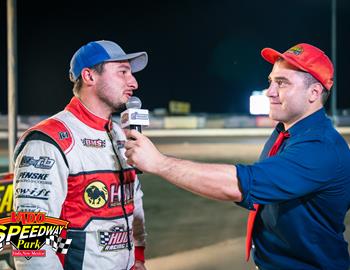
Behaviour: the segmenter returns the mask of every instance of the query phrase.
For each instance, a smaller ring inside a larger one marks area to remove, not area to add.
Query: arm
[[[236,169],[234,165],[218,164],[213,164],[201,163],[178,159],[166,156],[160,153],[148,138],[134,130],[125,130],[126,135],[129,140],[125,143],[127,162],[135,166],[143,171],[158,175],[173,184],[196,194],[213,199],[228,201],[234,201],[238,202],[242,200],[242,195],[236,173]]]
[[[144,270],[146,269],[144,264],[145,262],[144,250],[146,245],[146,240],[145,221],[143,205],[142,199],[143,193],[141,189],[141,184],[137,177],[136,179],[135,184],[135,188],[134,207],[135,205],[133,216],[134,217],[132,226],[133,228],[133,235],[135,246],[135,270]]]
[[[58,148],[50,143],[38,140],[32,140],[27,143],[16,159],[14,173],[14,211],[21,211],[45,212],[48,216],[59,217],[61,212],[61,207],[67,192],[67,185],[66,181],[68,174],[68,169]],[[42,249],[46,249],[46,257],[34,257],[28,260],[23,257],[14,257],[16,269],[20,270],[29,269],[62,269],[62,266],[56,254],[51,247],[45,245]],[[39,163],[45,159],[47,161]],[[27,192],[32,193],[28,196]]]

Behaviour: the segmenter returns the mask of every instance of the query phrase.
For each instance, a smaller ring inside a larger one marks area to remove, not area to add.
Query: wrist
[[[135,249],[135,262],[136,260],[138,261],[145,262],[145,257],[144,253],[145,247],[143,246],[136,246]]]
[[[164,172],[168,170],[169,165],[170,161],[171,158],[161,153],[159,153],[159,157],[155,167],[155,171],[153,173],[159,176],[162,176]]]

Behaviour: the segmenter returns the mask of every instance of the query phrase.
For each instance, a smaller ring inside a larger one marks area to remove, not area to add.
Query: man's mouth
[[[128,91],[129,92],[124,92],[124,96],[125,94],[129,99],[133,94],[133,93]]]

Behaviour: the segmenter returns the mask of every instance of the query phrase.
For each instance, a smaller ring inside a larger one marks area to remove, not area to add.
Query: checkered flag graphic
[[[9,245],[10,245],[10,242],[7,242],[3,241],[1,242],[0,243],[0,252],[3,250],[4,246]]]
[[[101,232],[100,233],[100,244],[103,245],[107,245],[109,241],[110,237],[110,233],[108,232],[103,231]]]
[[[55,235],[53,235],[46,239],[46,244],[51,246],[54,251],[58,253],[67,254],[69,247],[71,243],[72,239],[66,239],[59,237]]]

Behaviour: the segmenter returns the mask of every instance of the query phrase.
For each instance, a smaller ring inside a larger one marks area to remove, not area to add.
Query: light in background
[[[267,90],[266,89],[262,91],[253,91],[250,97],[250,114],[255,115],[268,115],[269,113],[269,101],[267,95],[266,97],[266,92]]]

